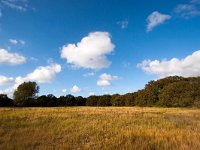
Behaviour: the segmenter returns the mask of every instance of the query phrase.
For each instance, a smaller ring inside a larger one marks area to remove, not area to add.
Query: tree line
[[[68,106],[146,106],[150,107],[154,106],[161,107],[200,107],[200,77],[192,77],[186,78],[178,76],[167,77],[156,81],[151,81],[145,85],[144,89],[132,93],[128,93],[123,95],[118,94],[108,95],[100,95],[102,96],[93,95],[86,98],[81,96],[75,97],[72,95],[60,96],[58,98],[51,94],[48,95],[36,96],[39,91],[39,87],[36,82],[26,82],[20,85],[14,93],[13,100],[8,98],[7,95],[0,94],[0,106],[8,106],[31,107],[45,107]]]

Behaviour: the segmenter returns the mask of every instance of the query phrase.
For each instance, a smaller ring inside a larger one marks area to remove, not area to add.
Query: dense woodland
[[[147,84],[146,84],[144,89],[132,93],[128,93],[124,95],[117,94],[111,95],[103,95],[99,96],[93,95],[86,98],[81,96],[75,97],[72,95],[60,96],[58,98],[51,94],[47,95],[37,96],[39,92],[39,87],[36,82],[27,82],[20,85],[14,93],[13,100],[8,98],[7,95],[0,94],[0,106],[7,106],[30,107],[45,107],[68,106],[143,106],[174,107],[200,107],[200,77],[195,77],[185,78],[177,76],[172,76],[174,77],[169,77],[165,78],[155,81],[151,81]]]

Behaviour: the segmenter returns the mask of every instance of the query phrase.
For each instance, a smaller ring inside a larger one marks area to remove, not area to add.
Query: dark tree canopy
[[[93,96],[89,96],[87,99],[86,105],[89,106],[97,106],[97,103],[100,97],[99,96],[91,95]]]
[[[97,102],[97,106],[111,106],[111,96],[109,95],[104,95],[100,96],[100,97]]]
[[[7,97],[8,96],[4,94],[0,94],[0,107],[4,107],[13,106],[13,100]]]
[[[39,91],[39,87],[36,82],[26,82],[22,83],[21,85],[19,85],[17,89],[14,93],[14,103],[18,106],[24,106],[29,105],[29,103],[32,99],[36,98],[36,95]]]
[[[35,97],[39,90],[39,88],[35,82],[26,82],[20,85],[17,89],[14,94],[14,104],[17,106],[35,106],[42,107],[42,106],[46,107],[65,106],[101,106],[99,107],[106,106],[144,106],[171,107],[200,107],[200,77],[193,77],[185,78],[177,76],[171,76],[173,77],[168,77],[155,81],[151,81],[145,85],[144,89],[138,90],[137,92],[129,93],[122,95],[118,94],[97,96],[95,95],[89,96],[87,99],[81,96],[75,97],[72,95],[61,96],[58,98],[51,94],[47,95],[43,95],[39,97]],[[13,101],[7,97],[7,95],[0,94],[0,106],[13,106]]]

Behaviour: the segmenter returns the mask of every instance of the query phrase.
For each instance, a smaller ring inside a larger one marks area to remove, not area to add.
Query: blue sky
[[[52,93],[57,96],[69,94],[87,96],[91,94],[107,94],[132,92],[142,88],[149,81],[172,75],[178,75],[187,77],[200,75],[200,5],[200,0],[181,0],[177,1],[171,0],[166,1],[160,0],[72,0],[12,0],[0,0],[0,93],[7,93],[10,97],[19,84],[28,81],[36,81],[40,86],[40,95]]]

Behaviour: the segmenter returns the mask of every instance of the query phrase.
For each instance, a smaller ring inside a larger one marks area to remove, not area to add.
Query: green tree
[[[192,85],[191,83],[190,85],[188,81],[182,81],[178,82],[175,82],[168,85],[164,87],[161,91],[159,95],[159,103],[157,103],[161,106],[174,107],[182,107],[191,106],[192,100],[193,102],[193,96],[192,96],[194,92],[193,91]]]
[[[75,106],[85,106],[86,104],[86,98],[81,97],[83,96],[77,96],[79,97],[75,97]]]
[[[124,95],[125,101],[125,106],[135,106],[136,104],[135,100],[136,94],[137,93],[128,93]]]
[[[69,95],[59,97],[58,100],[58,105],[61,106],[75,106],[75,104],[76,100],[74,96],[69,94]]]
[[[14,93],[14,104],[18,106],[29,106],[30,102],[31,101],[36,98],[36,94],[39,92],[39,87],[36,82],[26,82],[22,83],[21,85],[19,85],[17,89]]]
[[[109,95],[104,95],[100,96],[100,97],[97,102],[97,106],[111,106],[111,96]]]
[[[87,99],[86,104],[88,106],[97,106],[97,103],[100,97],[101,96],[97,96],[91,95],[93,96],[89,96]]]
[[[125,106],[125,97],[122,95],[117,95],[119,96],[115,95],[111,100],[112,107],[113,106]]]

